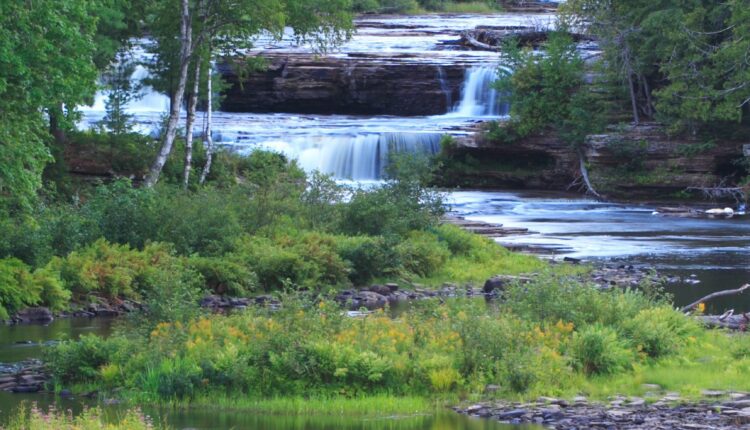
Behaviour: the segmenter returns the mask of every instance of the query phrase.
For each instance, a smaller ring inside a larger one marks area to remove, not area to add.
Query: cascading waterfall
[[[468,69],[465,73],[464,81],[461,92],[462,98],[449,115],[459,117],[495,117],[507,115],[509,110],[508,104],[502,102],[502,98],[498,91],[494,89],[492,85],[498,78],[497,66],[476,66]]]
[[[279,140],[263,142],[249,149],[261,148],[280,152],[298,161],[301,167],[308,171],[317,170],[334,176],[339,179],[349,179],[359,181],[380,179],[387,164],[391,152],[420,154],[433,154],[439,151],[442,133],[382,132],[380,133],[365,133],[350,135],[301,136],[283,141]]]
[[[318,170],[332,175],[336,178],[363,181],[381,179],[391,152],[434,154],[440,151],[440,139],[447,130],[456,129],[465,119],[495,117],[507,114],[508,107],[502,103],[500,95],[491,86],[497,78],[497,69],[493,66],[475,66],[466,70],[460,100],[454,106],[444,69],[438,66],[436,79],[446,98],[447,106],[453,105],[451,111],[443,115],[425,118],[379,118],[365,119],[346,117],[299,118],[293,115],[273,114],[252,114],[246,118],[239,114],[215,112],[213,137],[218,145],[233,148],[244,153],[259,148],[278,151],[298,160],[301,166],[308,171]],[[134,115],[138,132],[155,133],[158,129],[163,113],[169,109],[169,99],[147,87],[141,87],[141,96],[128,104],[127,111]],[[106,93],[99,92],[92,107],[81,107],[85,115],[81,125],[92,127],[103,117]],[[148,68],[138,64],[131,78],[134,85],[140,84],[149,74]],[[148,55],[142,47],[136,47],[134,53],[136,60],[142,61]]]

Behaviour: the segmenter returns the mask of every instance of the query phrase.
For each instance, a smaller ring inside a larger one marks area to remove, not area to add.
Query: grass
[[[493,244],[501,251],[492,250],[480,251],[480,255],[456,256],[451,258],[435,273],[428,277],[420,278],[414,282],[430,286],[439,286],[448,280],[455,283],[464,284],[469,283],[481,287],[487,279],[501,274],[506,275],[520,275],[537,273],[545,271],[551,271],[555,274],[573,276],[586,274],[592,270],[590,266],[564,264],[552,266],[547,262],[535,256],[511,252]]]
[[[371,417],[421,415],[433,413],[444,406],[446,401],[414,396],[396,396],[380,394],[352,398],[342,397],[314,397],[310,398],[296,397],[279,397],[263,399],[248,396],[244,394],[228,394],[223,393],[202,396],[189,402],[178,402],[171,405],[180,408],[195,408],[205,410],[230,411],[239,411],[270,415],[299,415]]]

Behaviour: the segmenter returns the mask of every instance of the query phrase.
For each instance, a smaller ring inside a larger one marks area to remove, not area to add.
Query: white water
[[[500,94],[493,87],[493,82],[498,79],[497,66],[474,66],[467,69],[461,92],[462,98],[449,115],[464,118],[491,117],[497,117],[507,115],[509,108],[508,104],[502,102]]]
[[[336,178],[363,181],[380,179],[392,151],[431,154],[438,152],[440,139],[443,134],[466,135],[467,126],[478,119],[496,118],[506,114],[507,108],[491,85],[496,78],[496,54],[484,52],[476,54],[472,51],[447,51],[437,49],[437,43],[442,39],[456,37],[450,33],[465,27],[470,28],[490,18],[467,15],[435,19],[420,17],[388,19],[407,27],[395,31],[383,28],[364,27],[337,55],[346,55],[353,52],[376,52],[381,54],[382,43],[387,40],[390,45],[386,52],[395,53],[414,45],[415,39],[423,56],[415,57],[415,61],[436,61],[436,83],[446,96],[447,106],[453,106],[447,114],[428,117],[358,117],[335,115],[260,114],[215,112],[213,125],[215,141],[220,145],[243,154],[259,148],[275,150],[297,160],[303,168],[309,171],[318,170],[332,175]],[[145,86],[139,98],[128,104],[127,112],[133,115],[136,131],[156,134],[169,107],[169,99]],[[440,63],[466,64],[467,68],[460,99],[453,105],[450,89]],[[92,127],[104,116],[106,92],[98,92],[93,106],[80,108],[84,114],[81,126]],[[498,25],[517,25],[526,20],[513,15],[497,15],[488,22]],[[143,39],[137,43],[132,54],[135,60],[143,61],[149,54],[141,47],[149,42]],[[134,85],[148,76],[148,69],[138,65],[132,77]],[[418,29],[408,28],[416,24]]]

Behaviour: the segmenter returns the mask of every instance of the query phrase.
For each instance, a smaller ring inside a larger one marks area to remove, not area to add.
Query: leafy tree
[[[146,180],[146,185],[152,186],[157,182],[175,140],[180,111],[189,81],[189,70],[192,62],[194,70],[199,71],[199,63],[211,59],[215,53],[238,54],[252,46],[252,38],[262,33],[267,33],[277,38],[282,38],[285,27],[291,27],[297,41],[310,43],[320,49],[325,49],[342,41],[350,35],[351,25],[350,0],[237,0],[172,0],[156,3],[154,8],[156,39],[159,44],[157,49],[163,64],[171,64],[164,69],[174,76],[171,97],[172,104],[161,148]],[[175,41],[180,41],[176,50]],[[180,14],[175,14],[174,10],[180,10]]]
[[[35,199],[36,191],[41,185],[42,168],[51,158],[45,145],[47,124],[54,129],[62,121],[67,120],[72,108],[89,100],[94,94],[97,71],[93,60],[94,46],[93,39],[96,29],[96,20],[89,13],[89,2],[81,0],[61,2],[46,0],[30,2],[0,2],[0,210],[15,211],[28,209]],[[45,112],[49,114],[50,123],[46,122]]]
[[[569,0],[564,8],[570,19],[598,37],[604,50],[604,64],[609,75],[615,77],[628,95],[634,123],[646,119],[658,119],[668,124],[673,131],[697,132],[713,125],[725,126],[731,123],[747,122],[750,102],[750,64],[747,60],[750,50],[750,3],[746,0],[730,0],[722,2],[703,0],[636,0],[624,2],[589,0]]]
[[[506,142],[536,134],[543,134],[547,131],[554,131],[569,143],[576,145],[582,143],[586,135],[602,126],[597,111],[598,101],[586,86],[584,75],[584,63],[578,53],[571,37],[562,32],[552,32],[543,53],[521,48],[512,40],[503,49],[504,54],[503,65],[499,70],[500,78],[495,87],[508,96],[511,107],[511,120],[507,127],[497,127],[494,131],[495,137]]]

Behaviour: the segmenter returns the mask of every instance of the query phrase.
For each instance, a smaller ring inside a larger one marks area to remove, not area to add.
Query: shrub
[[[74,341],[64,341],[59,343],[53,348],[45,349],[44,360],[48,365],[54,379],[59,382],[65,384],[72,382],[89,382],[97,379],[100,375],[100,368],[116,359],[118,355],[123,354],[128,347],[136,345],[127,342],[122,338],[116,337],[105,339],[95,335],[85,335]]]
[[[248,197],[236,191],[218,191],[207,187],[194,193],[188,193],[168,187],[157,191],[154,204],[153,232],[148,240],[171,243],[178,254],[187,255],[198,253],[205,255],[220,255],[230,250],[234,241],[243,233],[239,215],[243,210],[242,203]]]
[[[181,275],[187,270],[176,261],[171,249],[165,244],[149,244],[141,251],[132,249],[127,245],[111,244],[102,238],[89,246],[78,251],[73,252],[66,257],[53,259],[47,267],[48,270],[59,272],[67,289],[77,294],[98,293],[113,297],[138,297],[145,291],[153,288],[153,276],[160,271],[172,270]]]
[[[575,367],[588,375],[601,374],[613,374],[627,369],[633,359],[633,354],[626,346],[624,342],[618,338],[617,333],[614,329],[596,324],[584,328],[573,335],[570,352],[572,363]]]
[[[404,269],[413,274],[421,276],[428,276],[438,269],[450,256],[450,252],[445,244],[441,243],[436,236],[429,233],[415,231],[410,234],[406,240],[396,246],[396,250],[402,262]]]
[[[27,266],[17,259],[12,258],[0,260],[0,320],[8,318],[11,313],[25,306],[32,306],[39,303],[41,290],[38,285],[34,282]]]
[[[258,288],[258,277],[248,266],[232,258],[231,254],[220,257],[208,257],[192,256],[187,261],[187,266],[202,276],[206,288],[217,294],[226,294],[236,296],[245,296],[254,291]]]
[[[129,245],[135,248],[143,247],[147,241],[155,239],[158,224],[155,204],[157,195],[153,189],[135,189],[128,180],[118,180],[109,185],[98,186],[92,198],[81,208],[83,216],[95,222],[101,235],[110,242]]]
[[[398,256],[382,237],[360,236],[341,236],[336,238],[337,254],[350,265],[349,278],[354,285],[364,285],[374,278],[390,274],[398,270],[399,264]]]
[[[233,255],[257,274],[259,284],[266,290],[280,289],[289,286],[294,286],[306,289],[320,290],[325,286],[348,285],[348,269],[346,264],[336,252],[336,242],[333,236],[316,233],[294,233],[290,232],[271,239],[259,236],[246,236],[237,241]]]
[[[442,224],[434,229],[435,233],[440,241],[444,242],[453,255],[458,255],[467,254],[474,249],[482,242],[481,237],[475,234],[469,232],[457,226],[450,224]]]
[[[650,357],[655,358],[676,352],[680,346],[686,342],[689,336],[697,334],[699,326],[691,319],[671,308],[666,306],[656,308],[643,309],[633,318],[624,323],[624,331],[637,349],[642,351]]]

